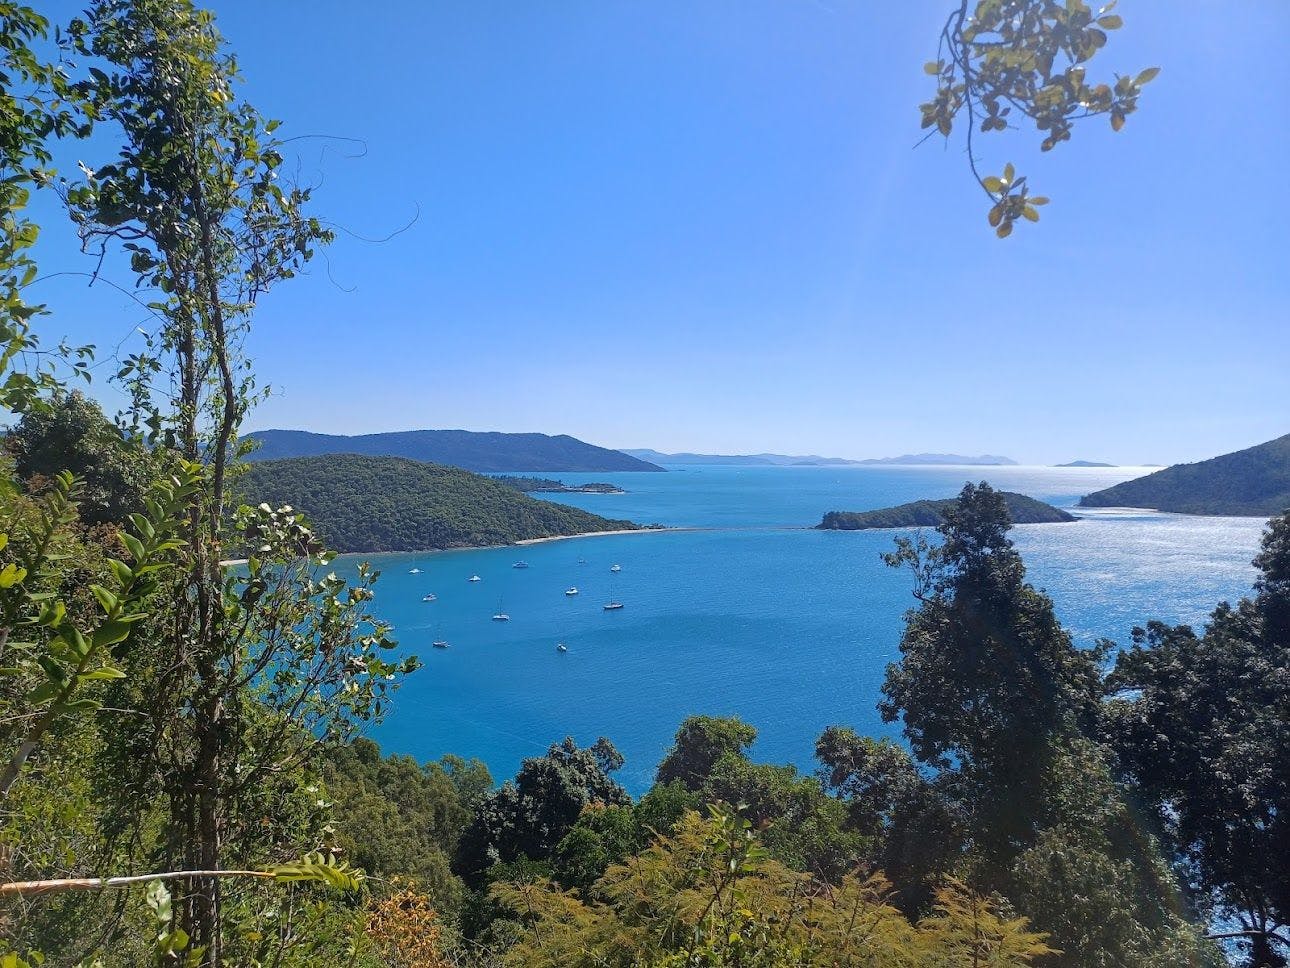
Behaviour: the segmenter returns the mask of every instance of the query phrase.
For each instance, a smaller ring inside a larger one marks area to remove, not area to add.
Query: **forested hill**
[[[506,484],[464,470],[402,458],[348,454],[263,461],[252,464],[236,485],[242,501],[251,504],[289,505],[306,513],[327,546],[342,552],[385,552],[501,545],[527,539],[631,528],[632,522],[607,519],[576,508],[531,498]]]
[[[956,502],[952,499],[940,500],[922,500],[888,508],[859,512],[831,511],[826,513],[818,529],[825,530],[862,530],[867,529],[936,526],[944,522],[944,512]],[[1048,504],[1018,493],[1001,491],[1011,520],[1016,524],[1072,522],[1077,519],[1072,515]]]
[[[536,433],[475,432],[460,430],[420,430],[349,436],[321,434],[303,431],[274,429],[255,432],[247,437],[261,445],[248,459],[254,461],[335,454],[352,454],[401,457],[483,472],[528,471],[557,472],[640,471],[663,471],[661,467],[620,452],[596,446],[567,435],[550,436]]]
[[[1270,516],[1290,508],[1290,433],[1263,444],[1196,463],[1174,465],[1141,478],[1128,481],[1083,497],[1078,504],[1083,507],[1141,507],[1176,513],[1257,516]]]

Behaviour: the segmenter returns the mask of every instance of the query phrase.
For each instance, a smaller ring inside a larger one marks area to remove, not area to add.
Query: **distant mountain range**
[[[687,465],[766,466],[822,466],[855,464],[859,461],[810,455],[799,456],[765,453],[746,455],[723,455],[688,453],[665,453],[647,449],[622,449],[621,453],[656,464]]]
[[[348,436],[321,434],[296,430],[271,429],[247,435],[261,446],[248,457],[252,461],[343,454],[401,457],[482,472],[528,471],[547,472],[661,471],[661,467],[617,451],[596,446],[567,435],[550,436],[536,433],[473,432],[461,430],[420,430]]]
[[[1108,468],[1119,466],[1113,464],[1102,462],[1078,459],[1066,463],[1054,465],[1058,467],[1069,468],[1081,467]]]
[[[1290,433],[1274,440],[1239,451],[1196,463],[1175,465],[1085,496],[1078,503],[1083,507],[1136,507],[1191,514],[1270,516],[1290,508]]]
[[[650,449],[623,449],[621,453],[656,464],[668,464],[676,466],[696,465],[769,466],[914,465],[947,465],[992,466],[1015,465],[1016,461],[1003,457],[988,455],[973,457],[951,454],[918,454],[889,458],[858,460],[812,455],[788,455],[769,453],[746,455],[723,455],[688,453],[665,453]]]

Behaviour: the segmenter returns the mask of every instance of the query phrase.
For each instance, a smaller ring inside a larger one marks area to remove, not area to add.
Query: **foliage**
[[[54,394],[47,404],[24,413],[16,428],[5,437],[5,448],[13,455],[16,474],[25,481],[49,479],[65,471],[75,475],[80,483],[78,491],[78,519],[88,524],[125,523],[129,514],[143,510],[143,498],[150,482],[159,475],[156,456],[137,446],[132,446],[93,400],[78,392]]]
[[[454,868],[472,885],[478,885],[490,867],[523,859],[545,861],[578,821],[589,804],[626,805],[631,801],[621,786],[608,776],[622,765],[622,757],[607,739],[600,739],[590,748],[581,749],[568,737],[562,743],[552,745],[544,756],[526,759],[516,777],[485,797],[480,803],[461,839]]]
[[[656,779],[661,785],[677,781],[692,790],[701,790],[717,762],[725,755],[743,756],[756,739],[756,729],[738,719],[702,716],[690,716],[682,723],[677,732],[673,746],[657,767]]]
[[[965,114],[966,149],[972,174],[992,203],[988,220],[1000,238],[1008,236],[1019,218],[1037,222],[1046,197],[1031,195],[1024,176],[1019,176],[1010,162],[999,176],[980,174],[973,133],[1002,131],[1028,120],[1043,136],[1040,147],[1044,152],[1069,139],[1077,121],[1101,115],[1108,115],[1111,128],[1118,132],[1135,108],[1143,86],[1159,74],[1159,68],[1148,68],[1135,75],[1117,75],[1113,83],[1089,83],[1086,65],[1107,42],[1107,32],[1121,28],[1123,18],[1111,12],[1117,0],[1095,10],[1082,0],[962,0],[949,15],[941,32],[937,60],[925,65],[925,72],[937,79],[935,97],[921,105],[922,126],[949,138],[956,120]]]
[[[858,512],[834,511],[826,512],[818,530],[853,530],[883,528],[934,527],[944,523],[946,511],[954,505],[954,499],[940,500],[922,500],[884,509]],[[1051,523],[1075,521],[1074,516],[1051,505],[1014,492],[1000,491],[1012,524]]]
[[[1255,594],[1234,606],[1219,604],[1202,635],[1185,626],[1172,627],[1156,622],[1134,632],[1134,647],[1120,655],[1110,684],[1118,693],[1111,705],[1111,732],[1127,779],[1153,809],[1195,890],[1213,903],[1219,916],[1237,921],[1252,943],[1252,965],[1275,965],[1290,949],[1290,867],[1284,861],[1290,854],[1290,633],[1290,586],[1290,516],[1273,519],[1264,535]]]
[[[771,860],[747,820],[730,808],[714,804],[706,820],[691,811],[673,834],[607,871],[584,896],[541,879],[495,884],[492,891],[528,926],[520,942],[505,953],[505,964],[532,966],[620,965],[677,966],[775,966],[837,964],[884,966],[1026,965],[1048,950],[1041,937],[1028,930],[1023,920],[1002,919],[991,904],[970,896],[959,884],[948,883],[940,894],[937,913],[914,925],[890,904],[882,877],[844,879],[840,885],[826,887]]]
[[[299,508],[306,512],[326,541],[346,552],[377,552],[499,545],[527,539],[635,527],[630,522],[609,520],[576,508],[530,498],[503,483],[467,471],[400,458],[341,455],[335,456],[252,463],[236,486],[249,502]]]
[[[390,968],[447,968],[451,964],[442,952],[442,928],[437,914],[428,896],[406,888],[373,901],[368,907],[366,931],[382,955],[384,964]]]
[[[79,101],[62,65],[44,60],[34,48],[49,35],[49,21],[36,10],[23,4],[5,0],[0,3],[0,408],[21,414],[40,404],[42,395],[60,386],[53,366],[59,358],[73,358],[72,371],[88,380],[92,347],[69,348],[61,345],[53,356],[41,349],[39,337],[31,328],[32,319],[45,313],[45,307],[25,301],[24,290],[35,281],[39,270],[30,252],[39,237],[39,226],[24,215],[33,189],[49,185],[55,176],[48,141],[53,137],[88,135],[92,119],[76,112]]]
[[[449,870],[449,861],[480,800],[492,789],[492,780],[484,766],[476,760],[469,763],[454,757],[422,765],[406,755],[382,757],[375,742],[361,738],[327,753],[321,768],[336,825],[335,844],[354,865],[377,877],[399,876],[426,893],[438,911],[454,912],[460,904],[462,887]]]
[[[34,521],[19,513],[6,522],[0,534],[0,553],[8,559],[0,569],[0,637],[7,665],[0,669],[7,710],[3,732],[13,749],[0,776],[0,797],[6,796],[47,733],[66,717],[95,712],[103,703],[84,692],[94,684],[126,677],[117,664],[128,651],[133,627],[148,617],[149,602],[186,542],[178,536],[180,512],[197,486],[197,469],[185,465],[177,477],[158,482],[145,502],[146,513],[131,515],[131,530],[119,534],[131,563],[109,558],[111,578],[89,587],[102,613],[87,621],[69,613],[66,602],[59,596],[56,539],[76,521],[76,480],[69,472],[60,473],[37,505]]]
[[[1085,507],[1145,507],[1177,513],[1217,515],[1243,515],[1264,517],[1278,514],[1290,508],[1290,434],[1256,446],[1196,463],[1175,465],[1085,496],[1078,502]]]

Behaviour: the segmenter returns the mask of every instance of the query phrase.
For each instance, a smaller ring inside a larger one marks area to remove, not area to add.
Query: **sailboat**
[[[527,562],[522,560],[514,563],[512,567],[515,569],[526,569],[530,567]]]
[[[409,574],[413,574],[413,575],[422,573],[420,567],[414,567],[409,570]]]
[[[437,596],[432,593],[428,593],[422,597],[422,602],[433,602],[437,600]]]
[[[575,596],[579,594],[577,586],[568,588],[565,592],[565,596]]]
[[[432,643],[432,647],[436,649],[445,649],[449,648],[449,642],[440,637],[435,639]],[[436,628],[436,635],[441,635],[441,626]]]
[[[621,571],[621,566],[616,563],[610,566],[610,571],[616,573]]]
[[[483,580],[476,574],[468,578],[467,581],[473,583]]]
[[[497,612],[492,617],[493,621],[503,622],[511,620],[509,614],[504,613],[502,599],[499,598],[498,608]]]
[[[614,610],[619,610],[625,607],[622,603],[616,600],[606,603],[602,608],[607,611]]]

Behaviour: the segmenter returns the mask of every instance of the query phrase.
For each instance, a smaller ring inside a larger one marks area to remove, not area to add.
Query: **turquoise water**
[[[903,611],[912,604],[907,576],[884,567],[878,555],[892,545],[893,531],[823,532],[808,530],[827,509],[863,510],[920,498],[952,496],[969,477],[1071,507],[1080,495],[1147,472],[1141,469],[971,468],[704,468],[660,474],[562,475],[564,481],[612,480],[630,491],[622,495],[559,495],[558,500],[600,513],[697,530],[593,537],[513,548],[372,557],[381,570],[377,613],[394,624],[403,647],[421,656],[426,665],[398,692],[393,713],[372,734],[386,749],[429,759],[451,752],[484,760],[499,780],[513,774],[520,761],[569,734],[584,744],[606,734],[628,758],[619,778],[635,793],[644,791],[679,722],[690,713],[738,715],[758,727],[757,757],[810,769],[814,738],[829,724],[846,723],[865,733],[892,733],[874,711],[886,664],[896,658]],[[1020,526],[1014,533],[1034,583],[1051,593],[1061,618],[1083,644],[1105,636],[1127,643],[1130,628],[1149,619],[1200,622],[1217,601],[1247,592],[1262,521],[1242,518],[1207,518],[1112,510],[1092,512],[1075,524]],[[626,604],[620,612],[602,610],[611,597]],[[512,621],[491,621],[500,604]],[[449,650],[431,649],[432,639],[449,640]]]

